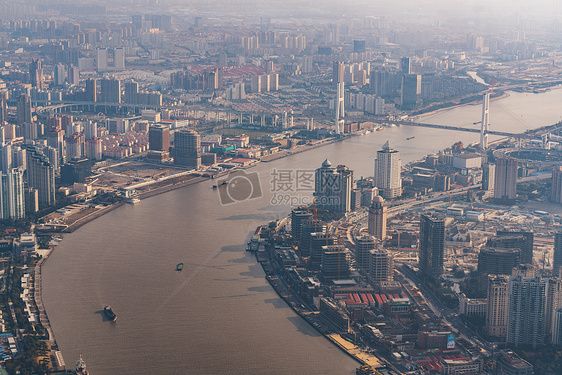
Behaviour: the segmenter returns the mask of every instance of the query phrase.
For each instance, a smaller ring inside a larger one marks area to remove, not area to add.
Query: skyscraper
[[[41,65],[41,61],[38,59],[33,59],[29,67],[30,82],[33,88],[34,87],[35,87],[39,89],[43,89],[44,79],[43,74],[43,70]]]
[[[369,234],[382,241],[386,238],[387,205],[386,206],[382,197],[377,195],[373,199],[372,203],[368,210],[368,230]]]
[[[556,309],[562,306],[562,279],[554,277],[546,280],[547,281],[546,290],[545,331],[548,339],[547,343],[552,343],[555,333],[555,321]]]
[[[4,96],[3,93],[0,93],[0,124],[1,124],[5,121],[7,121],[7,104]]]
[[[96,102],[97,100],[97,80],[94,78],[89,78],[86,82],[85,94],[86,96],[86,101],[91,102]]]
[[[38,190],[39,200],[39,204],[45,206],[49,206],[55,203],[55,187],[54,168],[47,158],[37,147],[27,147],[27,180],[29,186]]]
[[[138,83],[134,82],[127,82],[125,83],[124,94],[124,102],[130,104],[138,104],[138,98],[139,94],[138,87]]]
[[[553,276],[558,277],[560,276],[560,268],[562,265],[562,232],[558,232],[555,234],[554,243],[553,268]]]
[[[154,125],[149,128],[149,149],[151,150],[168,152],[170,144],[169,139],[169,135],[170,131],[167,126],[159,125]]]
[[[409,57],[402,57],[400,61],[400,71],[401,75],[404,75],[411,74],[411,61]]]
[[[509,280],[507,276],[490,276],[488,282],[488,289],[487,296],[488,300],[485,329],[488,335],[499,341],[503,341],[507,334],[508,311],[509,303]]]
[[[493,164],[485,164],[483,165],[482,186],[482,190],[490,191],[494,191],[495,179],[495,165]]]
[[[436,216],[430,216],[422,213],[420,217],[419,254],[419,267],[421,272],[427,275],[438,276],[443,273],[444,237],[445,239],[445,223],[444,219]]]
[[[377,153],[377,157],[375,161],[374,176],[374,184],[381,192],[384,199],[391,199],[401,196],[402,192],[401,169],[401,160],[399,151],[390,148],[388,140]]]
[[[23,176],[24,171],[23,168],[14,168],[0,174],[0,210],[1,218],[5,220],[17,220],[23,218],[25,215],[25,200]]]
[[[359,268],[359,269],[365,273],[369,273],[370,251],[375,248],[375,240],[372,236],[368,235],[364,235],[359,237],[355,241],[356,247],[355,256],[356,260],[356,264]]]
[[[325,280],[340,279],[349,277],[350,272],[349,263],[349,250],[342,245],[332,245],[328,246],[323,246],[323,251],[321,265],[322,276]]]
[[[520,260],[521,250],[517,248],[498,248],[482,247],[478,257],[478,281],[479,289],[482,294],[485,294],[488,288],[488,275],[511,275],[513,268],[520,265]]]
[[[351,195],[353,180],[353,172],[346,167],[341,165],[336,168],[333,167],[330,161],[326,159],[322,164],[322,166],[315,171],[315,191],[314,193],[316,206],[320,208],[335,212],[348,212],[351,207]]]
[[[521,256],[520,258],[521,264],[533,264],[534,234],[533,232],[519,231],[497,231],[496,236],[489,239],[487,245],[498,248],[509,248],[511,249],[516,248],[521,249]]]
[[[196,131],[182,129],[176,132],[174,136],[174,164],[191,167],[196,169],[200,167],[201,163],[200,136]]]
[[[32,123],[32,116],[31,99],[29,95],[25,94],[20,94],[22,95],[18,98],[17,105],[17,121],[20,126],[26,123]]]
[[[394,263],[393,258],[386,249],[376,249],[370,251],[370,256],[368,278],[371,285],[378,285],[382,282],[389,281],[393,281],[393,275]]]
[[[524,345],[529,345],[536,347],[544,344],[545,335],[546,309],[546,281],[538,277],[532,278],[512,277],[509,282],[509,295],[508,322],[506,342],[515,346]]]
[[[517,159],[508,157],[509,158],[498,158],[496,161],[495,182],[494,187],[494,201],[499,204],[512,205],[515,203],[516,195],[517,167]]]
[[[100,82],[100,94],[99,101],[107,103],[121,103],[121,85],[119,80],[115,79],[102,79]]]
[[[311,233],[310,236],[310,260],[309,258],[308,268],[314,270],[319,270],[321,264],[323,252],[323,246],[328,246],[336,244],[336,238],[333,234],[329,233]]]
[[[402,82],[401,89],[402,87],[401,97],[402,109],[412,109],[418,106],[418,101],[421,97],[421,75],[415,74],[407,74],[402,77]]]
[[[553,203],[560,204],[562,203],[562,166],[557,166],[553,168],[552,175],[551,193],[551,197],[550,201]]]

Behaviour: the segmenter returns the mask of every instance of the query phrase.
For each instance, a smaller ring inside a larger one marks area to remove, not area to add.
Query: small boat
[[[110,306],[105,306],[104,308],[104,312],[108,319],[112,321],[115,321],[117,318],[116,314],[115,314]]]
[[[81,355],[80,355],[78,360],[76,363],[76,369],[75,373],[78,375],[88,375],[89,373],[87,369],[86,368],[86,364]]]
[[[217,185],[213,185],[212,187],[213,189],[217,189],[219,187]]]
[[[406,140],[410,140],[415,138],[415,136],[411,136],[413,137],[407,137]]]
[[[183,265],[183,262],[181,262],[177,264],[176,270],[178,271],[182,271],[184,263]]]
[[[223,185],[227,185],[228,183],[228,181],[226,180],[222,182],[221,185],[222,186]]]

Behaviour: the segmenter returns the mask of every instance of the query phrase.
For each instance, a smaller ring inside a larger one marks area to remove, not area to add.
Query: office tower
[[[491,191],[495,190],[494,189],[495,179],[495,166],[494,164],[490,164],[488,163],[483,165],[482,186],[482,190]]]
[[[400,71],[401,75],[406,75],[411,74],[411,61],[409,57],[402,57],[400,61]]]
[[[66,67],[62,64],[56,64],[54,68],[54,84],[58,86],[63,86],[66,80]]]
[[[415,74],[407,74],[403,76],[402,75],[401,96],[402,109],[413,109],[418,106],[418,102],[421,96],[421,75]]]
[[[500,351],[500,355],[497,364],[497,374],[506,375],[534,375],[533,365],[526,361],[520,358],[516,353],[509,349],[505,349]]]
[[[25,201],[23,176],[24,170],[21,168],[14,168],[0,174],[0,178],[1,182],[0,187],[0,209],[1,219],[6,220],[17,220],[23,218],[25,215]]]
[[[531,278],[515,277],[511,276],[509,283],[509,295],[508,322],[506,342],[515,346],[526,345],[530,345],[535,348],[544,344],[545,334],[545,325],[546,319],[545,315],[546,299],[546,282],[539,277]]]
[[[108,70],[108,50],[104,48],[98,48],[96,52],[96,60],[95,58],[97,70],[98,72],[102,72]]]
[[[12,167],[13,169],[12,154],[12,147],[10,143],[3,143],[0,150],[0,158],[1,156],[0,164],[1,170],[3,173],[7,173]]]
[[[3,122],[7,121],[7,103],[5,98],[3,94],[1,92],[0,94],[0,126]]]
[[[309,269],[314,270],[319,270],[321,265],[323,252],[323,247],[337,244],[336,243],[336,237],[332,234],[323,232],[325,233],[310,233],[310,256],[308,266]]]
[[[68,67],[68,69],[67,80],[69,84],[74,85],[78,85],[80,80],[80,71],[78,67],[72,65]]]
[[[57,149],[49,146],[47,146],[43,148],[44,155],[45,154],[46,155],[49,161],[53,166],[56,175],[60,172],[60,156]]]
[[[557,166],[553,168],[552,173],[551,196],[550,200],[552,203],[561,204],[562,202],[562,166]]]
[[[349,259],[349,250],[342,245],[322,246],[323,251],[321,265],[321,273],[324,280],[340,279],[344,279],[350,276]]]
[[[168,152],[170,147],[169,136],[170,131],[167,126],[159,125],[154,125],[149,128],[149,149],[151,150]]]
[[[490,276],[488,282],[488,290],[487,295],[488,301],[485,327],[486,333],[497,341],[503,341],[507,334],[507,333],[509,298],[509,278],[506,276]]]
[[[391,281],[393,280],[393,276],[394,262],[392,255],[388,251],[384,249],[375,249],[370,251],[369,268],[368,276],[369,282],[372,286],[378,285],[382,282]]]
[[[88,140],[97,137],[97,123],[93,121],[89,120],[87,120],[84,126],[84,135],[86,140]]]
[[[23,136],[25,141],[38,139],[39,134],[38,133],[37,123],[27,122],[25,123],[19,126],[24,129],[23,130]]]
[[[356,246],[355,257],[356,261],[356,265],[362,272],[367,273],[369,272],[370,252],[372,250],[375,248],[375,238],[369,235],[364,235],[359,237],[355,241]]]
[[[86,82],[85,92],[86,98],[85,96],[86,101],[91,102],[96,102],[97,100],[97,80],[94,78],[89,78]]]
[[[488,289],[488,275],[512,275],[513,268],[514,268],[520,265],[521,249],[497,248],[484,247],[480,251],[478,258],[478,288],[481,294],[485,294]]]
[[[494,186],[494,201],[499,204],[512,205],[515,203],[516,195],[517,167],[517,159],[509,157],[505,158],[500,158],[496,159],[496,166]]]
[[[387,208],[382,197],[377,195],[373,198],[372,203],[369,207],[368,212],[368,230],[369,234],[373,236],[379,240],[384,241],[386,237]]]
[[[83,134],[76,133],[66,138],[66,157],[68,161],[73,159],[82,157],[84,154],[84,144],[85,138]]]
[[[100,82],[100,94],[99,101],[105,103],[121,103],[121,85],[119,80],[115,79],[102,79]]]
[[[64,136],[65,132],[60,128],[62,127],[58,126],[46,132],[46,136],[47,140],[47,145],[53,148],[57,149],[58,155],[61,160],[64,160],[65,156],[64,149]]]
[[[426,275],[437,276],[441,275],[443,272],[444,241],[445,235],[445,223],[444,219],[436,216],[430,216],[422,213],[420,217],[419,254],[419,267],[421,272]]]
[[[24,170],[27,169],[27,155],[26,150],[19,147],[20,146],[15,146],[13,147],[12,148],[12,168],[17,168],[22,167]]]
[[[556,309],[562,307],[562,280],[554,277],[547,279],[546,292],[545,322],[545,330],[547,338],[547,343],[553,343],[555,332]]]
[[[315,171],[315,190],[314,194],[316,207],[335,212],[348,212],[351,207],[351,193],[353,181],[353,172],[344,166],[332,167],[332,164],[326,159],[322,164],[322,166]]]
[[[390,148],[388,140],[377,153],[377,157],[375,161],[374,176],[374,184],[379,190],[384,199],[391,199],[401,196],[402,192],[401,169],[401,160],[399,151]]]
[[[223,52],[222,51],[219,55],[219,66],[227,66],[228,58],[227,53]]]
[[[303,222],[312,218],[312,214],[310,211],[294,209],[291,213],[291,231],[294,242],[300,243],[302,236],[302,224]]]
[[[43,70],[41,65],[41,61],[38,59],[33,59],[29,67],[30,82],[32,86],[37,88],[40,90],[44,88],[44,83]]]
[[[552,331],[552,344],[557,345],[562,345],[562,307],[561,309],[560,307],[555,309],[554,315],[554,319]]]
[[[127,82],[126,84],[125,82],[124,95],[124,102],[128,104],[138,104],[138,95],[139,97],[138,83],[134,82]]]
[[[71,185],[75,183],[85,183],[87,177],[91,176],[91,170],[93,162],[85,157],[73,159],[61,167],[61,183],[65,185]]]
[[[306,257],[310,256],[311,233],[326,233],[327,227],[326,223],[320,220],[316,219],[309,219],[302,222],[301,227],[301,238],[298,249],[299,249],[299,255],[302,257]]]
[[[534,232],[518,231],[497,231],[496,236],[489,239],[488,242],[488,246],[499,248],[509,248],[511,249],[516,248],[521,249],[521,264],[533,264]]]
[[[25,94],[20,94],[22,95],[18,98],[17,105],[17,122],[20,126],[26,123],[32,123],[32,116],[31,99],[29,95]]]
[[[94,137],[95,138],[88,139],[85,146],[86,148],[86,155],[88,159],[97,161],[102,159],[103,157],[103,148],[102,141],[100,138]]]
[[[345,86],[344,79],[345,67],[343,62],[339,61],[333,63],[333,81],[336,86],[335,111],[335,125],[336,133],[339,134],[343,131],[345,112]]]
[[[200,167],[201,163],[200,136],[196,131],[182,129],[176,132],[174,136],[174,163],[178,165],[187,166],[196,169]]]
[[[39,204],[43,206],[49,206],[55,203],[55,187],[54,168],[47,158],[38,148],[33,146],[27,148],[27,178],[28,186],[38,190]]]

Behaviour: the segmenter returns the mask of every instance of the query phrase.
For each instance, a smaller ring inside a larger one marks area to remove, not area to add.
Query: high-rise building
[[[545,330],[547,337],[547,343],[553,343],[555,333],[555,329],[556,309],[562,306],[562,279],[554,277],[547,279],[546,292],[545,322]]]
[[[134,82],[127,82],[125,83],[124,92],[124,102],[128,104],[138,104],[138,98],[139,94],[138,83]]]
[[[342,245],[332,245],[328,246],[323,246],[323,251],[321,265],[321,273],[324,280],[341,279],[347,278],[350,274],[349,261],[349,250]]]
[[[13,169],[12,154],[12,147],[10,143],[4,143],[1,145],[0,152],[0,164],[1,170],[3,173],[7,173],[12,167]]]
[[[371,204],[368,210],[368,231],[371,236],[373,236],[379,240],[384,241],[386,237],[387,206],[386,206],[382,197],[377,195],[373,199]]]
[[[478,258],[478,279],[479,289],[482,294],[485,294],[488,288],[488,275],[511,275],[514,268],[520,265],[520,257],[521,249],[497,248],[483,247],[480,251]]]
[[[556,166],[552,171],[551,197],[550,200],[552,203],[561,204],[562,202],[562,166]]]
[[[0,124],[1,124],[6,121],[7,121],[7,103],[5,98],[3,94],[1,92],[0,95]]]
[[[377,152],[377,157],[375,161],[374,176],[374,184],[379,190],[384,199],[391,199],[401,196],[402,192],[401,169],[400,152],[391,148],[388,140],[383,146],[383,148]]]
[[[89,139],[88,139],[85,146],[86,148],[86,157],[91,160],[96,160],[94,161],[102,160],[103,156],[103,144],[101,139],[96,137],[93,138]]]
[[[174,164],[191,167],[196,169],[200,167],[201,162],[200,136],[196,131],[182,129],[176,132],[174,136]]]
[[[517,159],[508,157],[509,158],[498,158],[496,161],[496,165],[494,187],[494,201],[499,204],[512,205],[515,203],[516,195],[517,169]]]
[[[38,59],[33,59],[29,67],[30,82],[33,88],[34,87],[35,87],[39,89],[43,89],[44,87],[44,83],[43,70],[41,65],[41,61]]]
[[[521,264],[533,264],[534,232],[518,231],[497,231],[496,236],[489,239],[488,242],[488,246],[499,248],[508,248],[510,249],[517,248],[521,250],[521,256],[520,258]]]
[[[62,64],[58,63],[60,64],[55,65],[54,70],[54,84],[58,86],[63,86],[66,81],[66,67]]]
[[[23,218],[25,215],[25,200],[23,176],[24,172],[23,168],[14,168],[7,171],[6,173],[2,172],[0,175],[1,184],[0,185],[0,210],[1,218],[5,220],[17,220]]]
[[[323,246],[328,246],[336,244],[336,237],[332,234],[323,232],[325,233],[310,233],[310,256],[308,266],[309,269],[314,270],[319,270],[322,262]]]
[[[312,218],[312,212],[305,210],[300,210],[294,209],[291,213],[291,231],[294,242],[300,243],[302,236],[302,226],[303,222]]]
[[[89,78],[86,82],[85,95],[86,95],[85,99],[89,102],[96,102],[97,100],[97,80],[94,78]]]
[[[445,223],[444,219],[436,216],[430,216],[422,213],[420,217],[419,254],[419,267],[421,272],[427,275],[438,276],[443,273],[444,239],[445,237]]]
[[[333,167],[330,161],[326,159],[322,164],[322,166],[315,171],[315,205],[319,208],[335,212],[348,212],[351,208],[351,196],[353,181],[353,172],[346,167],[341,165],[336,168]]]
[[[326,223],[320,220],[316,219],[309,219],[302,222],[301,229],[301,240],[298,249],[301,257],[307,257],[310,255],[311,237],[312,233],[325,233],[327,229]]]
[[[554,243],[553,268],[553,276],[558,277],[560,277],[560,273],[562,265],[562,232],[558,232],[555,234]]]
[[[30,96],[26,94],[22,94],[18,99],[17,104],[17,122],[20,126],[26,123],[32,123],[32,113],[31,100]]]
[[[45,155],[36,147],[27,147],[27,181],[29,186],[38,190],[39,200],[39,204],[43,206],[49,206],[55,203],[55,179],[54,168]]]
[[[507,276],[490,276],[488,282],[488,288],[487,297],[488,301],[485,328],[488,335],[494,338],[494,340],[503,341],[507,334],[507,333],[509,298],[509,280]]]
[[[400,61],[400,71],[401,75],[406,75],[411,74],[411,59],[408,57],[402,57]]]
[[[392,255],[388,251],[384,249],[376,249],[370,251],[370,256],[368,277],[371,285],[380,285],[381,282],[392,281],[393,279],[393,275],[394,263]]]
[[[168,127],[161,125],[154,125],[149,128],[149,149],[151,150],[168,152],[170,147],[169,136],[170,131]]]
[[[506,342],[515,346],[524,345],[529,345],[536,347],[544,344],[545,339],[546,307],[546,281],[538,276],[534,278],[524,278],[520,276],[516,277],[511,276],[509,283],[509,295],[508,322]]]
[[[85,139],[84,134],[76,133],[66,138],[66,156],[69,161],[76,158],[81,158],[84,154],[84,145]]]
[[[100,92],[99,101],[106,103],[121,103],[121,85],[119,80],[115,79],[102,79],[100,82]]]
[[[402,109],[412,109],[417,107],[419,103],[421,96],[421,91],[422,83],[421,75],[415,74],[407,74],[402,77],[402,82],[401,89],[402,87],[401,97]]]
[[[555,345],[562,345],[562,307],[560,307],[555,309],[554,315],[554,319],[552,331],[552,344]]]
[[[356,264],[359,269],[365,273],[368,273],[369,271],[370,251],[375,248],[375,238],[369,235],[364,235],[359,237],[355,241],[356,247],[355,256],[356,260]]]
[[[86,140],[88,140],[97,137],[97,123],[93,121],[89,120],[88,119],[84,125],[84,135]]]
[[[495,165],[493,164],[486,164],[483,166],[482,185],[482,190],[490,191],[494,191],[495,179]]]

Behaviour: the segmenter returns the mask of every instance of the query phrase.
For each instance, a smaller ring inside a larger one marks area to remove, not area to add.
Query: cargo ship
[[[76,364],[76,369],[75,374],[78,375],[88,375],[89,373],[87,369],[86,368],[86,364],[81,355],[80,355],[78,360]]]
[[[104,312],[108,319],[112,321],[115,321],[117,318],[116,314],[115,314],[110,306],[105,306],[104,308]]]

